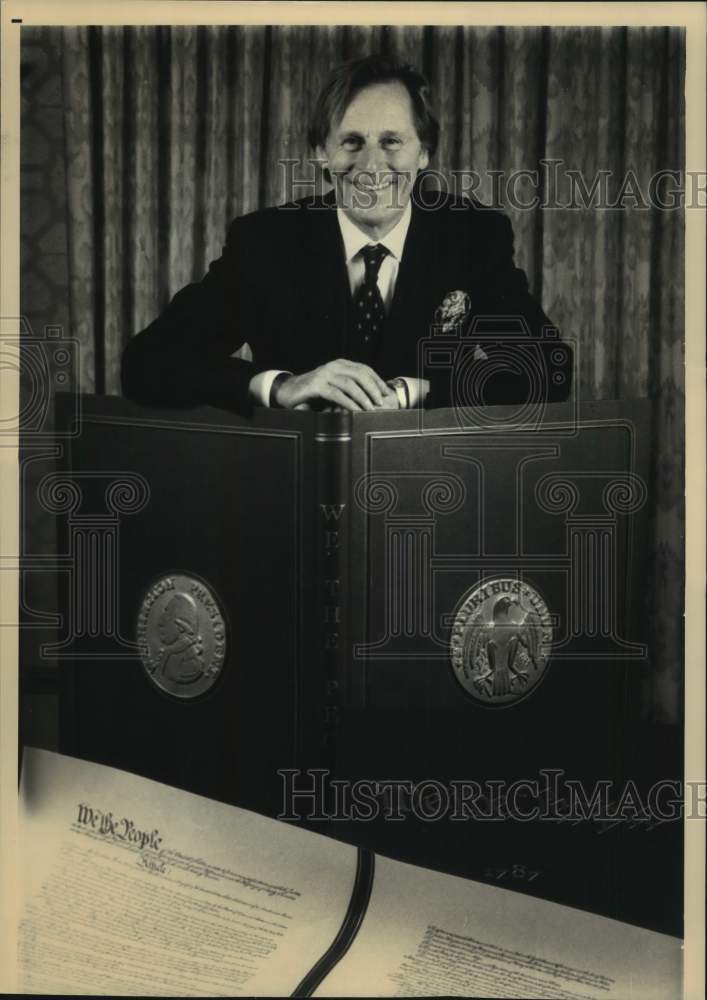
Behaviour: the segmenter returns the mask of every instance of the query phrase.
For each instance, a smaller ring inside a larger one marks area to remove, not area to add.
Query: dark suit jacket
[[[204,404],[248,412],[248,385],[255,372],[275,368],[302,373],[337,357],[357,358],[348,335],[351,298],[333,194],[245,215],[231,223],[222,257],[213,263],[204,279],[179,291],[159,318],[129,343],[122,358],[123,393],[137,402],[166,406]],[[467,364],[472,343],[481,342],[492,366],[499,342],[507,344],[495,376],[484,380],[486,403],[520,402],[527,398],[528,378],[508,370],[520,351],[518,318],[537,345],[550,322],[529,292],[525,274],[513,264],[513,231],[506,216],[468,201],[455,201],[445,196],[437,207],[422,208],[414,191],[412,216],[380,352],[368,360],[385,380],[399,375],[429,377],[433,387],[427,405],[449,405],[455,401],[453,367]],[[470,295],[471,308],[462,342],[441,336],[431,366],[420,371],[419,360],[438,306],[455,289]],[[548,378],[542,393],[548,400],[565,398],[569,388],[569,349],[564,380]],[[252,363],[230,357],[245,341],[252,347]],[[482,333],[472,329],[482,316]]]

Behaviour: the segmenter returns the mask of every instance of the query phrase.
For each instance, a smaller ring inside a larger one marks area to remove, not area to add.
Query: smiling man
[[[406,75],[407,86],[397,79],[369,85],[354,95],[347,107],[329,107],[325,90],[310,136],[319,158],[334,180],[338,207],[347,218],[373,241],[380,241],[409,214],[411,191],[417,174],[429,164],[430,148],[436,145],[437,127],[421,97],[414,88],[417,80]],[[412,98],[415,93],[422,106],[416,117]]]
[[[341,65],[333,72],[314,109],[308,138],[333,189],[329,194],[246,215],[231,224],[222,257],[212,264],[204,279],[181,290],[158,319],[129,343],[123,355],[123,393],[139,402],[170,406],[204,403],[247,412],[254,404],[287,408],[338,407],[353,411],[468,402],[458,391],[471,381],[483,385],[486,403],[518,402],[528,393],[517,346],[508,347],[508,329],[517,338],[518,325],[536,341],[551,323],[529,293],[525,274],[513,265],[513,233],[506,217],[471,200],[425,196],[419,179],[436,151],[439,127],[430,107],[427,80],[414,69],[374,56]],[[447,317],[451,303],[458,330],[475,331],[483,319],[484,336],[470,337],[447,368],[430,373],[420,368],[420,346]],[[547,378],[545,398],[563,398],[569,388],[568,363],[562,380]],[[247,342],[252,361],[232,356]],[[505,338],[506,345],[494,363],[494,351]]]

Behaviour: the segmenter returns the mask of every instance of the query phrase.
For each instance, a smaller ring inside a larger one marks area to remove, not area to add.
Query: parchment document
[[[329,839],[119,771],[38,750],[26,750],[23,761],[21,814],[23,910],[19,925],[19,987],[22,992],[115,995],[289,995],[336,937],[349,903],[356,869],[356,850]]]
[[[339,842],[121,772],[41,751],[25,751],[21,805],[23,906],[19,926],[19,988],[26,993],[288,996],[334,942],[349,906],[355,881],[356,850]],[[324,979],[315,996],[444,996],[529,998],[548,1000],[677,1000],[681,994],[681,941],[509,891],[377,857],[371,899],[350,948]]]
[[[367,913],[349,952],[322,983],[314,996],[443,996],[529,998],[573,1000],[678,1000],[682,990],[681,941],[557,904],[377,857],[375,880]]]

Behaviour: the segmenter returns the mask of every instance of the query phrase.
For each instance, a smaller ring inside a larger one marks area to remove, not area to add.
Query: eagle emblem
[[[487,704],[509,704],[528,694],[536,685],[544,673],[548,662],[552,637],[552,623],[547,606],[537,590],[525,583],[511,579],[498,579],[485,582],[466,595],[455,618],[450,645],[451,661],[457,680],[472,697]]]

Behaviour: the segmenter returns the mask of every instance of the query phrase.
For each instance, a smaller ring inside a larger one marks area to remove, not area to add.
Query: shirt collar
[[[411,219],[411,205],[409,200],[400,219],[393,229],[382,239],[375,241],[369,236],[361,231],[348,217],[341,208],[337,208],[337,217],[344,244],[345,256],[347,264],[358,254],[363,247],[370,244],[379,243],[384,246],[393,257],[400,261],[402,257],[404,245]]]

